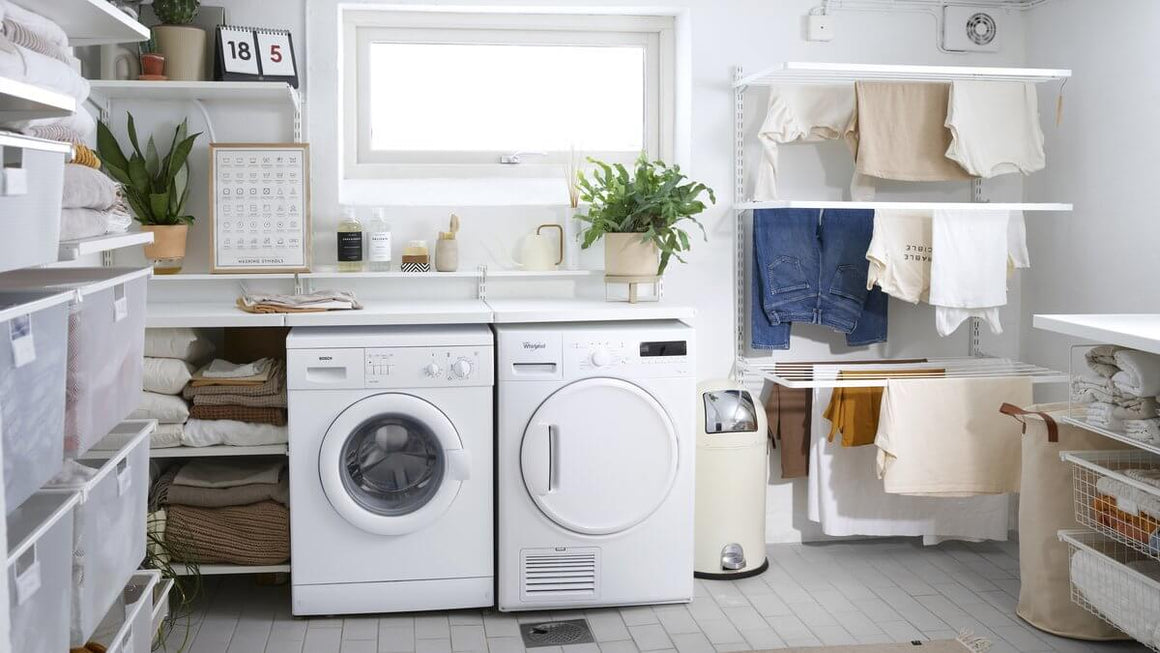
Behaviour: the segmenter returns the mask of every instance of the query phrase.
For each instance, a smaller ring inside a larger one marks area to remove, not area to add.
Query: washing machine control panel
[[[439,387],[463,385],[490,385],[493,381],[492,350],[485,347],[431,347],[365,349],[365,387]]]

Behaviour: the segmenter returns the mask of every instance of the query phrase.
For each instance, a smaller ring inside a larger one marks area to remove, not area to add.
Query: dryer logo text
[[[533,342],[525,341],[521,344],[525,350],[530,350],[534,351],[537,350],[546,349],[546,342]]]

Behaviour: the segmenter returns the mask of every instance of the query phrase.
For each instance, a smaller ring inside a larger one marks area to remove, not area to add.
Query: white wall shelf
[[[232,457],[237,456],[283,456],[288,454],[288,444],[274,444],[272,445],[239,446],[221,445],[202,447],[194,447],[182,446],[176,447],[154,448],[150,449],[150,457],[155,459],[166,458]]]
[[[811,209],[911,210],[999,211],[1050,212],[1069,212],[1073,210],[1073,205],[1069,203],[984,203],[932,202],[875,202],[784,200],[746,202],[736,205],[735,209],[741,211],[788,208]]]
[[[191,327],[195,328],[228,327],[264,327],[285,325],[285,314],[253,314],[242,311],[232,301],[225,300],[218,302],[152,302],[147,304],[146,328]]]
[[[302,273],[298,276],[304,279],[440,279],[463,278],[477,278],[481,276],[481,272],[477,269],[464,269],[453,272],[403,272],[398,270],[382,271],[373,271],[343,272],[334,267],[319,266],[308,273]]]
[[[293,108],[298,104],[298,92],[285,82],[193,81],[92,80],[90,99],[100,104],[115,100],[188,101],[273,102],[288,101]]]
[[[1021,377],[1029,377],[1033,383],[1067,383],[1069,378],[1067,374],[1035,365],[1005,359],[968,357],[964,358],[933,358],[920,362],[907,361],[905,365],[897,365],[892,375],[890,362],[880,361],[869,364],[863,362],[836,360],[824,363],[805,363],[779,362],[742,358],[738,360],[738,367],[742,373],[748,372],[785,387],[799,389],[851,387],[886,387],[888,380],[904,373],[906,379],[924,378],[935,379],[983,379]],[[816,368],[831,370],[843,368],[857,370],[862,367],[869,367],[880,374],[872,376],[868,374],[855,379],[838,379],[836,372],[817,373]],[[914,374],[907,371],[915,368],[936,368],[944,371],[925,375]]]
[[[363,300],[364,309],[348,311],[331,311],[323,313],[294,313],[286,315],[285,326],[345,326],[374,325],[378,326],[448,324],[486,324],[492,321],[492,311],[483,300],[470,299],[458,300],[425,300],[400,299],[396,300]]]
[[[45,118],[55,118],[71,115],[76,109],[76,102],[72,97],[6,77],[0,77],[0,120],[6,122]]]
[[[495,270],[488,268],[487,273],[487,279],[518,279],[522,280],[543,279],[554,279],[585,278],[604,274],[604,270],[563,270],[535,271],[514,269],[508,270]]]
[[[231,273],[213,274],[209,273],[182,273],[162,275],[155,275],[153,280],[159,282],[194,282],[217,281],[238,281],[242,282],[249,281],[257,282],[269,280],[293,280],[297,275],[290,273],[251,274]]]
[[[787,83],[825,83],[867,81],[949,82],[959,80],[1002,81],[1013,81],[1039,83],[1066,79],[1071,77],[1072,71],[1065,69],[1046,69],[946,66],[890,65],[803,62],[783,62],[753,74],[741,77],[734,82],[734,88],[740,88]]]
[[[220,564],[202,564],[197,566],[197,570],[202,576],[223,575],[259,574],[276,573],[290,573],[291,569],[289,563],[277,565],[242,565]],[[193,571],[190,567],[175,563],[174,568],[176,574],[181,576],[192,575]]]
[[[600,300],[562,299],[488,299],[487,303],[494,313],[494,323],[538,323],[604,321],[625,321],[674,319],[688,322],[695,318],[696,312],[691,306],[675,305],[664,302],[652,302],[631,304],[627,302],[611,302]]]
[[[68,36],[71,46],[98,45],[146,41],[150,36],[150,30],[105,0],[13,0],[14,3],[47,18],[60,25]]]
[[[60,241],[58,259],[64,261],[72,261],[84,256],[106,252],[124,248],[147,245],[154,241],[154,234],[147,232],[138,232],[134,233],[110,234],[83,239]]]
[[[1033,324],[1035,328],[1084,339],[1101,344],[1111,344],[1153,353],[1160,354],[1160,314],[1092,314],[1088,315],[1034,315]]]

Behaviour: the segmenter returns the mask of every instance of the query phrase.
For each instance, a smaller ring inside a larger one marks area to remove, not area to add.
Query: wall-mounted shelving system
[[[38,14],[58,24],[66,33],[72,46],[102,45],[144,41],[150,37],[149,29],[105,0],[11,0],[15,4]]]
[[[71,115],[76,109],[76,102],[73,98],[63,94],[9,78],[0,76],[0,121],[8,122],[42,118],[59,118]]]
[[[748,89],[789,84],[832,84],[862,81],[951,82],[958,80],[976,80],[1039,83],[1068,80],[1071,70],[1048,69],[947,66],[885,65],[805,62],[782,62],[747,76],[740,66],[735,69],[732,86],[734,90],[734,249],[735,265],[733,273],[735,312],[734,316],[735,354],[734,376],[741,381],[748,374],[789,387],[818,387],[822,380],[813,378],[812,366],[805,364],[791,374],[777,371],[787,369],[786,363],[747,357],[747,317],[750,250],[748,217],[753,210],[785,208],[823,209],[1000,210],[1046,213],[1072,211],[1073,205],[1065,203],[1018,203],[898,201],[875,202],[819,200],[788,200],[754,201],[747,197],[746,168],[745,100]],[[978,365],[971,375],[984,377],[1029,376],[1036,382],[1061,382],[1067,379],[1065,374],[1036,366],[1003,359],[990,359],[981,353],[979,322],[972,318],[969,358],[990,361]],[[840,383],[846,387],[882,386],[886,379],[862,379]],[[973,197],[981,199],[981,185],[972,182]],[[826,387],[837,387],[831,382],[825,382]]]

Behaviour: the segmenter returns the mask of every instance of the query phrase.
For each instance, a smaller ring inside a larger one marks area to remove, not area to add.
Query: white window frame
[[[462,12],[359,9],[341,11],[343,88],[341,118],[343,179],[490,178],[559,177],[560,165],[568,162],[568,152],[553,152],[546,156],[524,157],[524,164],[501,164],[498,157],[512,152],[386,152],[370,150],[369,94],[358,91],[369,87],[368,73],[369,45],[374,42],[514,43],[544,45],[637,45],[645,47],[645,151],[650,157],[671,160],[674,152],[675,76],[675,16],[659,15],[523,14],[500,12]],[[586,156],[628,163],[640,153],[582,152]]]

